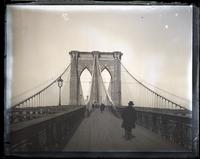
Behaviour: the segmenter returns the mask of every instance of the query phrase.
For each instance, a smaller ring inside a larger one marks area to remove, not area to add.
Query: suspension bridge
[[[8,148],[10,152],[37,152],[54,151],[58,152],[79,151],[113,151],[117,150],[136,151],[190,151],[192,147],[192,135],[191,110],[188,109],[189,105],[188,101],[169,92],[163,90],[146,82],[142,82],[132,75],[121,62],[122,52],[102,52],[96,51],[90,52],[70,51],[71,63],[67,66],[65,70],[54,79],[46,83],[32,94],[26,93],[20,98],[16,98],[12,100],[13,104],[8,111],[10,123],[9,143]],[[136,137],[127,142],[123,137],[124,131],[121,127],[121,111],[126,107],[129,100],[135,101],[134,102],[137,113],[137,120],[136,127],[133,132]],[[85,69],[91,74],[91,81],[88,82],[89,95],[85,99],[84,94],[84,88],[80,79],[81,75]],[[111,77],[107,88],[106,83],[101,74],[104,70],[108,71]],[[98,107],[103,103],[106,107],[102,114]]]

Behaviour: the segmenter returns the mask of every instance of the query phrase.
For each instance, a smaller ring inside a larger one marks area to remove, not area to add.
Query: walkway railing
[[[189,150],[191,150],[192,146],[192,119],[189,115],[188,113],[183,110],[178,112],[170,112],[163,112],[151,109],[151,110],[143,108],[136,108],[137,114],[137,124],[142,126],[160,135],[165,139],[171,142],[172,143],[178,144],[184,147]],[[110,109],[116,117],[120,117],[121,112],[123,111],[123,107],[119,107],[117,108],[117,112],[110,107]]]
[[[167,140],[171,142],[171,143],[175,143],[180,145],[188,149],[189,151],[192,147],[192,121],[190,117],[181,115],[168,114],[160,112],[152,111],[137,110],[137,124],[138,124],[144,127],[153,131],[154,132],[159,134]]]
[[[37,152],[54,151],[61,150],[66,144],[76,129],[79,125],[81,121],[84,117],[85,110],[85,106],[79,106],[73,110],[57,113],[45,118],[41,118],[29,121],[23,123],[15,124],[11,126],[10,136],[10,144],[9,151],[11,154],[19,152]]]
[[[78,106],[67,105],[63,105],[61,106],[50,106],[42,107],[44,106],[33,107],[17,108],[13,108],[11,109],[9,114],[10,124],[13,124],[27,121],[32,120],[39,118],[46,117],[53,114],[61,112],[66,111],[73,109]]]

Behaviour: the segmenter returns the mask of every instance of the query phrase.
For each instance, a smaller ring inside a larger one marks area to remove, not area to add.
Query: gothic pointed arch
[[[82,89],[82,94],[85,101],[87,101],[89,96],[89,93],[91,85],[92,77],[91,73],[87,67],[83,67],[85,68],[81,71],[80,78],[80,82]]]
[[[116,52],[118,51],[112,52],[101,52],[97,51],[87,52],[81,51],[83,52],[77,51],[72,51],[69,53],[71,56],[71,62],[70,83],[70,104],[73,105],[79,105],[80,95],[80,89],[79,91],[80,85],[80,78],[84,70],[87,69],[90,73],[91,77],[93,74],[94,81],[98,81],[96,76],[100,76],[95,72],[94,65],[95,61],[94,59],[98,60],[98,64],[100,67],[100,71],[102,71],[105,69],[108,71],[111,77],[112,81],[110,85],[111,98],[115,105],[120,105],[121,103],[121,67],[120,62],[122,54],[121,52]],[[99,94],[96,92],[94,92],[93,96],[95,96],[94,98],[98,99]],[[97,86],[97,84],[94,84],[94,87],[98,87]],[[98,89],[94,88],[94,90],[98,91]]]
[[[108,88],[112,80],[112,77],[110,72],[109,69],[106,68],[108,67],[104,67],[102,71],[101,70],[101,75],[106,88],[108,91]]]

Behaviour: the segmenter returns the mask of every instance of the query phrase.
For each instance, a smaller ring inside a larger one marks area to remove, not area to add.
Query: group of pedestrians
[[[99,105],[95,103],[92,104],[92,109],[95,110],[93,109],[99,108],[102,114],[103,110],[104,112],[105,106],[103,103],[100,105]]]

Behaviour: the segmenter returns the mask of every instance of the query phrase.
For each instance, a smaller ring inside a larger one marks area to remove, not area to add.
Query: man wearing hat
[[[123,121],[122,124],[122,128],[126,129],[125,130],[125,137],[124,135],[125,139],[127,139],[128,140],[134,137],[132,134],[132,128],[135,128],[136,116],[136,111],[134,107],[133,109],[134,104],[133,101],[129,101],[128,106],[129,107],[124,108],[124,110],[122,112],[121,116]]]

